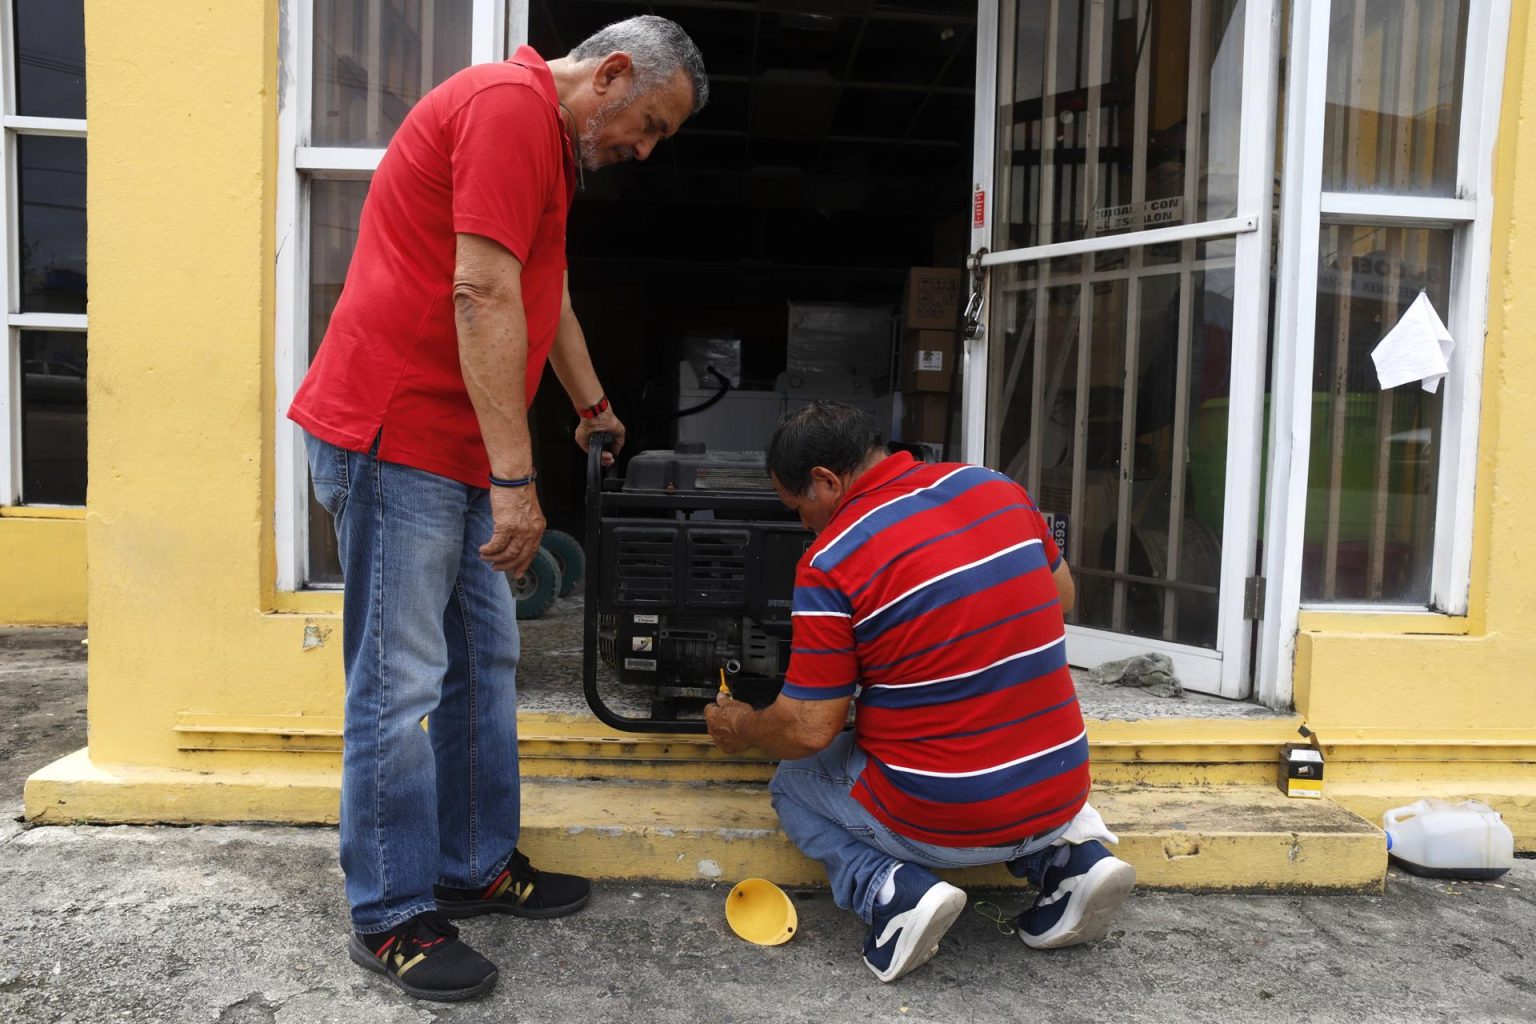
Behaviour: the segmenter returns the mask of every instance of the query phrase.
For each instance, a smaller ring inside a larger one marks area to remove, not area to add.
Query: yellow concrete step
[[[1095,781],[1108,784],[1167,785],[1267,784],[1275,777],[1277,756],[1283,744],[1296,739],[1296,716],[1271,716],[1249,719],[1089,720],[1088,735]],[[761,754],[725,755],[704,735],[631,733],[608,728],[589,714],[522,713],[519,717],[519,750],[523,775],[553,778],[601,778],[666,781],[765,782],[772,774],[775,762]],[[332,716],[260,715],[215,715],[187,712],[179,715],[173,729],[189,769],[226,772],[233,756],[246,764],[340,769],[341,720]]]
[[[1271,786],[1106,787],[1096,791],[1092,801],[1121,840],[1118,854],[1136,866],[1142,887],[1223,890],[1380,890],[1386,873],[1385,844],[1380,830],[1329,800],[1289,800]],[[538,861],[599,877],[698,881],[766,877],[785,885],[825,885],[823,869],[799,853],[779,830],[765,786],[749,785],[526,779],[523,786],[523,847]],[[997,886],[1019,884],[1001,867],[956,873],[961,884]]]
[[[1278,754],[1285,743],[1295,740],[1299,718],[1290,715],[1247,720],[1166,719],[1130,721],[1088,721],[1087,729],[1095,783],[1121,785],[1269,785],[1275,779]],[[754,751],[739,755],[725,755],[704,735],[647,734],[616,731],[588,716],[527,714],[520,716],[519,756],[523,777],[726,782],[766,782],[772,775],[776,762]]]
[[[1283,890],[1315,889],[1370,890],[1382,887],[1386,864],[1383,836],[1374,826],[1332,801],[1288,800],[1271,784],[1269,785],[1098,786],[1092,801],[1122,841],[1118,853],[1137,867],[1141,885],[1152,888]],[[824,885],[821,867],[803,856],[781,835],[763,783],[551,778],[523,779],[523,846],[537,861],[601,877],[689,881],[765,876],[786,885]],[[25,814],[38,825],[90,822],[336,822],[339,776],[327,768],[274,768],[259,772],[209,773],[94,763],[82,749],[33,774],[25,786]],[[1014,881],[1001,867],[963,874],[965,884],[1008,885]]]

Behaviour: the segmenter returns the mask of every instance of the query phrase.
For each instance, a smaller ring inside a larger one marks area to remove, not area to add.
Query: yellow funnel
[[[727,899],[726,915],[729,925],[738,936],[756,944],[768,946],[781,944],[792,938],[798,923],[797,914],[789,897],[777,886],[771,882],[760,878],[749,878],[738,883],[731,891]]]

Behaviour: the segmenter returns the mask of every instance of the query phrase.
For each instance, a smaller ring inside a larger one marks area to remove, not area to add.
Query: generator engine
[[[612,714],[595,694],[595,680],[588,679],[588,700],[602,719],[620,728],[651,730],[675,724],[679,711],[716,697],[722,677],[737,698],[762,706],[776,697],[789,661],[793,583],[797,562],[814,538],[780,502],[767,476],[763,452],[707,451],[702,443],[684,443],[672,451],[646,451],[630,459],[625,478],[603,480],[599,495],[588,494],[588,629],[601,659],[621,681],[650,690],[653,711],[649,723]]]

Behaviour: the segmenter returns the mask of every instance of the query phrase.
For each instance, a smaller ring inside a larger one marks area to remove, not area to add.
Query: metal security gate
[[[1081,666],[1155,650],[1171,655],[1186,686],[1231,697],[1247,696],[1255,549],[1272,182],[1276,52],[1274,0],[1005,0],[982,4],[978,68],[977,191],[973,228],[979,313],[967,350],[966,451],[1025,484],[1052,525],[1078,583],[1078,606],[1069,620],[1069,660]]]

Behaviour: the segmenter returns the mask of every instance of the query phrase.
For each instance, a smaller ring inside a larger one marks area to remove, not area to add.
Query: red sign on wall
[[[974,190],[973,203],[973,228],[981,228],[985,226],[986,214],[986,198],[984,189],[978,188]]]

